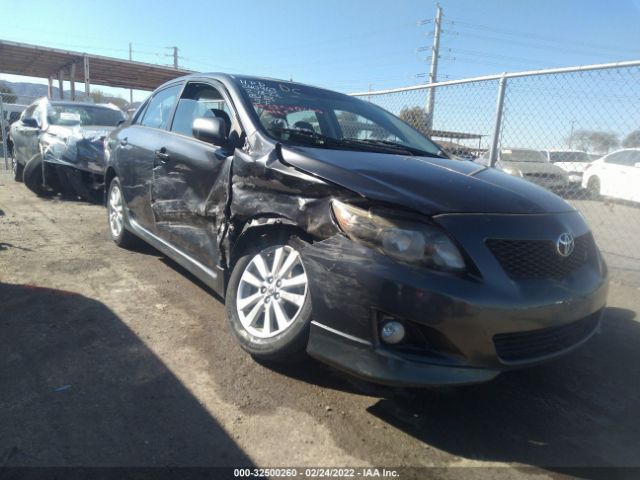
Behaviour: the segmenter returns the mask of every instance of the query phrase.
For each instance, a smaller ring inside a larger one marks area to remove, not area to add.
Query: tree
[[[428,123],[428,117],[426,111],[422,108],[417,106],[415,107],[405,107],[401,110],[398,117],[416,129],[424,134],[429,135],[431,133],[427,127]]]
[[[607,153],[612,149],[619,145],[619,140],[616,134],[611,132],[596,131],[590,130],[577,130],[569,140],[569,143],[577,148],[577,149],[585,151],[593,151],[599,153]]]
[[[107,98],[105,94],[100,90],[95,90],[91,91],[90,96],[93,99],[94,103],[107,103]]]
[[[633,131],[626,136],[621,145],[625,148],[636,148],[640,147],[640,129]]]
[[[8,86],[4,84],[0,84],[0,94],[2,95],[2,99],[3,103],[5,103],[12,104],[17,102],[17,95],[15,95],[12,89]]]
[[[94,103],[111,103],[117,106],[122,109],[129,103],[123,98],[116,96],[110,96],[106,95],[103,91],[96,89],[91,92],[90,96],[93,100]]]

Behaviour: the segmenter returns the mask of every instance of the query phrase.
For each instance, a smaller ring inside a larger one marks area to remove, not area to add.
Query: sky
[[[375,90],[424,83],[429,66],[436,2],[421,0],[303,0],[183,1],[38,1],[0,0],[0,39],[22,42],[123,58],[128,58],[129,41],[133,46],[133,59],[152,63],[172,64],[170,45],[179,47],[179,66],[193,70],[253,74],[296,80],[345,92]],[[640,0],[440,0],[443,11],[439,81],[500,72],[640,59]],[[103,89],[126,97],[129,92]],[[17,80],[14,76],[0,75],[2,79]],[[136,100],[144,98],[146,93],[136,93]]]
[[[0,0],[0,39],[128,59],[130,42],[135,60],[171,66],[173,45],[179,48],[178,66],[196,71],[217,71],[289,79],[349,93],[392,88],[427,83],[436,6],[435,0],[289,0],[197,1],[135,0],[85,1]],[[640,0],[439,0],[443,11],[440,59],[437,80],[442,81],[508,72],[640,59]],[[510,80],[508,84],[502,145],[542,148],[562,148],[570,146],[572,132],[587,129],[613,132],[621,139],[640,124],[637,100],[640,96],[640,68]],[[487,148],[493,128],[497,82],[437,89],[434,128],[482,134],[481,147]],[[403,107],[425,106],[425,90],[411,93],[370,98],[397,115]],[[92,86],[111,94],[129,98],[128,90]],[[134,92],[134,100],[143,101],[149,92]],[[23,81],[29,79],[0,74],[0,79]]]

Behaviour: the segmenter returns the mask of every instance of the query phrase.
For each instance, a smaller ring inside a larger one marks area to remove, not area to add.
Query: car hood
[[[283,146],[281,150],[283,161],[297,168],[353,191],[369,199],[409,208],[427,215],[446,213],[483,213],[534,214],[573,211],[572,207],[555,195],[531,183],[491,168],[482,167],[472,162],[429,157],[407,156],[383,153],[322,149],[316,148]]]
[[[498,167],[518,170],[524,174],[535,173],[543,173],[564,175],[563,170],[554,164],[541,162],[520,162],[514,161],[512,162],[500,160]]]

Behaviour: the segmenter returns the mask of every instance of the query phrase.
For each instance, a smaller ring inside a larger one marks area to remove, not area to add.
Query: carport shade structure
[[[86,95],[90,94],[90,84],[151,91],[168,80],[193,72],[187,70],[121,59],[8,41],[0,40],[0,73],[19,75],[49,79],[50,88],[53,78],[57,78],[61,85],[64,80],[70,80],[72,97],[75,91],[75,82],[84,82]]]

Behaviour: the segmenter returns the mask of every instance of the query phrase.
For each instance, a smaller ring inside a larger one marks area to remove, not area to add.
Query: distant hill
[[[35,99],[47,96],[48,90],[47,85],[25,82],[12,82],[0,80],[0,85],[6,86],[12,90],[13,94],[17,96],[17,103],[27,105],[33,102]],[[122,107],[126,106],[127,101],[119,97],[115,97],[104,95],[104,103],[110,102]],[[84,91],[76,89],[76,100],[85,102],[86,98]],[[54,99],[59,99],[59,87],[53,86],[52,91]],[[65,99],[71,99],[70,90],[64,89]]]

